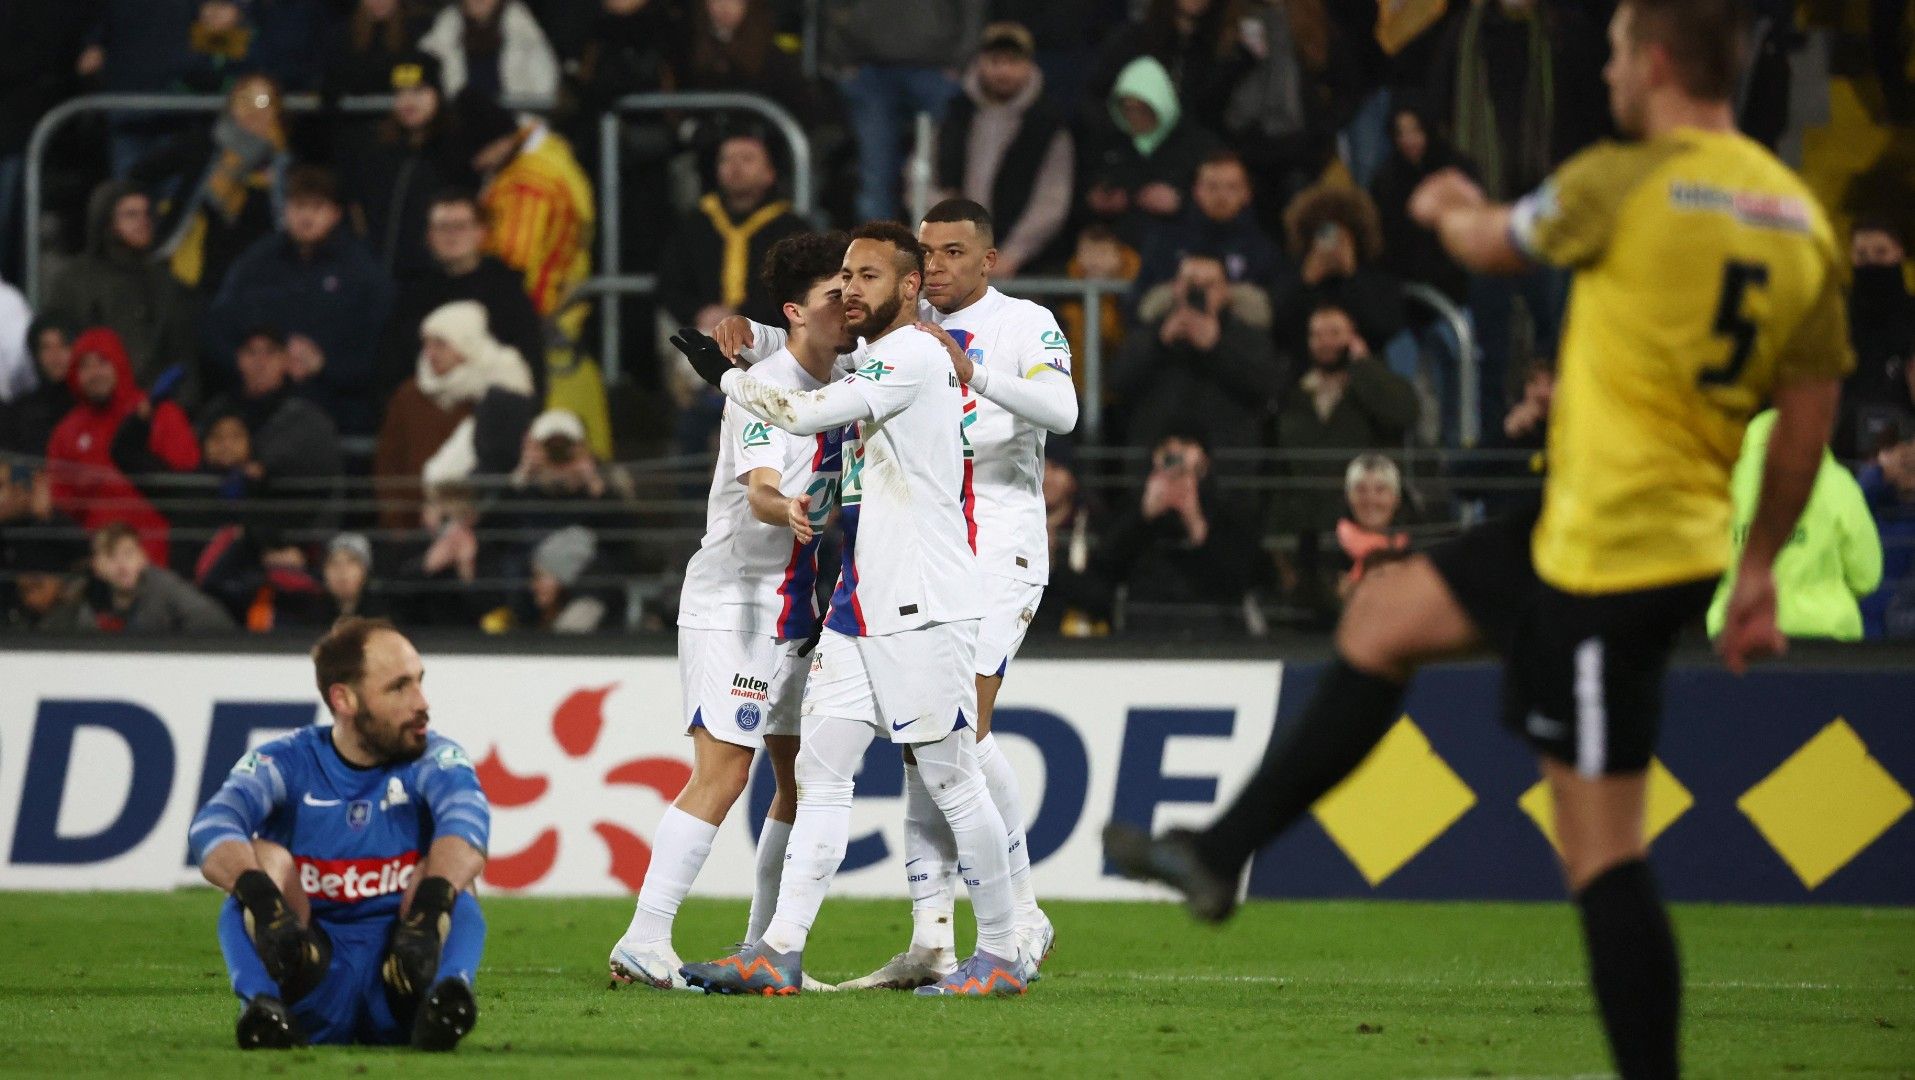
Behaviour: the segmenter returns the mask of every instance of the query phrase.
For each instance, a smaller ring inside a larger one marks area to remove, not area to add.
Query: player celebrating
[[[1677,1076],[1681,977],[1676,946],[1645,852],[1645,779],[1660,720],[1662,679],[1679,628],[1699,619],[1730,556],[1728,477],[1748,418],[1770,399],[1779,410],[1756,515],[1740,560],[1720,648],[1731,670],[1785,646],[1776,626],[1772,561],[1790,536],[1820,463],[1849,354],[1832,231],[1804,185],[1761,147],[1735,132],[1732,105],[1745,39],[1736,0],[1622,0],[1609,30],[1613,54],[1605,74],[1618,127],[1639,141],[1593,148],[1568,161],[1542,188],[1512,207],[1494,206],[1457,173],[1435,175],[1414,194],[1412,208],[1460,262],[1478,271],[1515,271],[1537,261],[1573,268],[1576,278],[1562,346],[1541,513],[1483,526],[1428,553],[1365,576],[1336,633],[1337,656],[1298,723],[1274,736],[1260,768],[1234,805],[1208,829],[1151,838],[1125,825],[1106,830],[1106,855],[1128,873],[1176,885],[1201,919],[1226,918],[1246,860],[1359,764],[1398,716],[1407,678],[1421,663],[1488,644],[1506,659],[1504,719],[1537,748],[1551,793],[1565,875],[1582,917],[1594,991],[1618,1070],[1625,1078]]]
[[[477,1009],[471,987],[483,947],[486,925],[470,888],[485,864],[490,810],[467,755],[457,744],[429,730],[421,660],[410,642],[384,619],[342,619],[312,650],[317,684],[335,722],[305,727],[245,755],[193,822],[188,836],[205,879],[231,894],[221,909],[217,934],[234,990],[246,1004],[236,1027],[240,1048],[285,1048],[310,1042],[388,1044],[408,1041],[421,1050],[450,1050],[475,1024]]]
[[[802,743],[796,767],[798,806],[776,913],[759,942],[719,961],[685,967],[686,980],[713,993],[798,993],[802,977],[802,949],[848,843],[854,776],[873,737],[880,732],[914,749],[919,768],[956,839],[978,921],[978,951],[928,992],[974,995],[1022,994],[1035,970],[1019,946],[1001,819],[988,797],[975,752],[975,686],[971,676],[978,631],[978,584],[967,509],[971,502],[962,436],[968,408],[942,349],[930,336],[911,330],[923,271],[916,238],[895,223],[872,223],[855,231],[842,270],[847,329],[872,343],[858,372],[818,392],[796,392],[770,385],[732,367],[713,340],[686,330],[676,339],[700,374],[757,417],[800,435],[858,423],[840,495],[844,533],[843,567],[805,693]]]
[[[1072,431],[1079,414],[1068,343],[1048,308],[1000,293],[988,281],[996,260],[992,217],[982,205],[968,199],[950,199],[933,206],[920,223],[918,238],[926,261],[921,317],[941,327],[960,382],[980,399],[964,435],[973,453],[976,541],[984,607],[975,666],[978,758],[993,802],[1005,823],[1019,926],[1028,954],[1039,963],[1050,952],[1055,935],[1032,890],[1020,791],[1015,772],[990,733],[994,701],[1039,605],[1050,574],[1042,483],[1045,434]],[[839,987],[906,989],[938,982],[954,968],[955,844],[908,751],[905,766],[905,856],[913,903],[913,936],[909,947],[876,971]],[[729,319],[719,344],[739,344],[742,325],[748,326],[755,348],[775,348],[776,330]]]
[[[764,423],[729,401],[723,412],[719,451],[708,503],[706,534],[686,570],[679,608],[679,656],[685,729],[694,741],[694,774],[657,826],[650,863],[630,926],[610,954],[613,979],[661,988],[686,988],[671,938],[674,917],[711,850],[719,826],[746,786],[755,750],[769,750],[778,787],[759,838],[756,883],[745,942],[758,940],[775,909],[796,802],[792,767],[798,753],[799,707],[819,619],[816,601],[817,536],[836,501],[842,428],[800,437]],[[766,385],[797,391],[817,391],[833,379],[836,357],[848,348],[839,276],[848,239],[836,233],[797,233],[771,247],[761,276],[781,302],[792,331],[786,346],[755,367],[754,376]]]

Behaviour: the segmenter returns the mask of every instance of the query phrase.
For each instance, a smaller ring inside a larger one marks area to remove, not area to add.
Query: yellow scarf
[[[749,244],[753,235],[789,209],[789,201],[775,200],[762,207],[740,223],[733,225],[718,193],[710,193],[702,197],[698,204],[725,245],[720,274],[722,305],[735,309],[742,303],[747,293],[750,267]]]

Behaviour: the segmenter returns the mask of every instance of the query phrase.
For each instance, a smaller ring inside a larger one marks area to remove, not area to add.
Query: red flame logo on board
[[[586,759],[597,745],[604,723],[603,704],[618,683],[602,687],[575,690],[554,711],[551,728],[556,745],[570,758]],[[505,889],[525,888],[541,880],[555,866],[561,846],[561,829],[555,826],[544,828],[527,846],[510,853],[493,852],[482,875],[486,884]],[[504,764],[495,745],[475,769],[490,803],[497,808],[525,807],[540,801],[551,786],[545,775],[517,775]],[[677,797],[689,780],[692,767],[678,759],[644,757],[616,764],[603,775],[605,785],[647,787],[667,802]],[[591,826],[610,852],[609,875],[636,893],[649,865],[651,849],[644,839],[619,825],[600,820]]]

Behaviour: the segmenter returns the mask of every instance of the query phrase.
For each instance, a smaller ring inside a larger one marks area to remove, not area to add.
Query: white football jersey
[[[846,441],[840,498],[844,562],[825,626],[851,636],[879,636],[981,616],[970,466],[961,430],[977,400],[962,393],[942,344],[930,336],[905,326],[865,346],[858,370],[844,378],[869,404],[873,419],[859,421]]]
[[[1049,548],[1043,491],[1045,430],[972,393],[976,405],[975,420],[964,429],[974,457],[978,560],[983,570],[1030,584],[1049,583]],[[938,312],[936,319],[974,363],[988,367],[993,380],[1034,377],[1049,370],[1070,376],[1071,356],[1068,344],[1052,313],[1041,305],[988,288],[976,302],[948,316]]]
[[[677,625],[686,628],[741,631],[779,638],[806,638],[816,630],[819,616],[815,595],[818,538],[800,544],[788,528],[759,521],[751,512],[744,478],[755,469],[771,468],[781,475],[780,492],[787,497],[810,493],[809,515],[813,528],[821,534],[838,495],[843,427],[809,436],[793,435],[761,421],[728,400],[723,411],[717,461],[709,495],[706,530],[700,546],[686,567]],[[752,369],[754,378],[789,389],[812,391],[825,385],[812,378],[788,350],[782,349]]]

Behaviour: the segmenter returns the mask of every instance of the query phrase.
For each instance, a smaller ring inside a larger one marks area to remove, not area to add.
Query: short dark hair
[[[1888,236],[1898,244],[1903,243],[1903,237],[1899,229],[1885,217],[1871,216],[1859,216],[1853,222],[1851,229],[1851,236],[1867,232],[1879,232]]]
[[[337,206],[341,204],[336,176],[329,168],[311,164],[299,164],[288,170],[285,182],[285,200],[289,202],[302,199],[315,199],[329,202]]]
[[[767,252],[760,278],[775,302],[802,304],[811,289],[822,279],[838,277],[849,240],[843,231],[832,230],[827,232],[802,232],[780,239]]]
[[[446,187],[438,190],[430,199],[427,209],[429,215],[431,210],[440,206],[453,205],[462,205],[470,207],[481,225],[489,225],[488,214],[484,205],[475,192],[467,188],[459,187]]]
[[[921,246],[912,231],[896,221],[878,220],[865,223],[850,232],[847,242],[865,239],[879,241],[893,245],[899,253],[894,262],[901,276],[910,273],[923,274],[923,255]]]
[[[1630,11],[1629,36],[1635,46],[1657,44],[1668,52],[1684,90],[1693,97],[1711,101],[1728,101],[1734,96],[1747,61],[1747,17],[1742,0],[1625,0]]]
[[[1345,305],[1336,301],[1327,299],[1318,301],[1312,308],[1309,314],[1311,319],[1320,314],[1331,313],[1340,315],[1350,322],[1353,328],[1357,325],[1355,317]]]
[[[283,349],[287,346],[288,340],[287,335],[279,326],[269,323],[260,323],[248,327],[238,343],[242,348],[256,339],[265,339],[278,348]]]
[[[91,539],[91,550],[97,554],[108,554],[125,541],[140,542],[140,534],[127,522],[116,521],[107,524],[94,533]]]
[[[1225,165],[1234,166],[1243,171],[1248,178],[1250,171],[1240,155],[1229,149],[1218,149],[1207,156],[1201,161],[1198,167],[1199,174],[1205,168]]]
[[[316,681],[322,700],[328,700],[330,686],[338,684],[354,685],[364,677],[366,645],[371,636],[379,632],[400,632],[389,619],[348,616],[338,620],[312,648],[311,655],[314,664]]]
[[[922,224],[969,222],[973,224],[982,242],[989,247],[994,241],[994,221],[988,209],[976,201],[960,197],[946,199],[932,206],[922,219]]]

